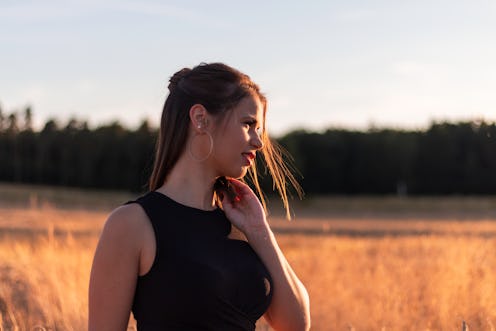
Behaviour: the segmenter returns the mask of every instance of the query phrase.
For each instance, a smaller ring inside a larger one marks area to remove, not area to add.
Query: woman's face
[[[226,176],[234,178],[240,178],[244,176],[251,165],[254,161],[257,151],[262,148],[262,142],[259,135],[264,125],[264,121],[263,106],[258,97],[250,95],[241,100],[237,106],[233,108],[223,121],[218,125],[215,131],[214,138],[214,146],[211,161],[215,171],[218,176]]]

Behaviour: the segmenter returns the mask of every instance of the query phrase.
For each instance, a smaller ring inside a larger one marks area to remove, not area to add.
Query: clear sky
[[[328,127],[367,128],[371,126],[384,127],[423,128],[433,120],[496,119],[496,2],[492,0],[338,1],[232,1],[84,0],[61,1],[21,0],[0,0],[0,105],[7,114],[31,104],[38,126],[52,116],[64,121],[71,117],[86,120],[92,125],[116,120],[134,128],[144,117],[157,124],[167,92],[167,81],[174,72],[185,66],[191,67],[201,62],[222,61],[247,73],[259,84],[269,99],[268,128],[277,135],[298,127],[317,131]]]

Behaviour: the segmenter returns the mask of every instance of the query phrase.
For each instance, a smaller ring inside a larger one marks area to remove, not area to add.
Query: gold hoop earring
[[[188,152],[190,156],[194,161],[198,162],[202,162],[208,159],[211,155],[213,151],[213,139],[210,133],[208,132],[203,133],[206,134],[209,139],[209,150],[206,156],[201,158],[196,157],[193,153],[192,150],[191,146],[192,146],[194,138],[201,135],[197,135],[191,138],[191,139],[188,146]]]

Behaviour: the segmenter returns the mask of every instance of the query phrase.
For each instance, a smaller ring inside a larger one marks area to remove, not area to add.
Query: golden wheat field
[[[274,217],[272,221],[279,242],[289,261],[308,289],[311,298],[312,330],[460,330],[465,320],[471,330],[494,330],[496,323],[496,218],[492,218],[494,210],[485,208],[483,213],[454,214],[433,212],[434,217],[428,218],[427,212],[416,218],[412,212],[402,209],[388,215],[368,209],[367,214],[346,212],[326,214],[322,207],[318,213],[302,213],[289,223]],[[0,200],[0,330],[85,330],[87,315],[87,290],[91,263],[98,236],[109,210],[102,208],[95,210],[85,207],[69,208],[30,197],[27,203],[14,203],[4,193]],[[256,330],[269,330],[261,321]],[[338,200],[328,200],[339,210]],[[135,329],[131,320],[129,329]]]

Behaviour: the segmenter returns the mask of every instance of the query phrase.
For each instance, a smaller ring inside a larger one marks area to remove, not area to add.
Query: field
[[[312,330],[460,330],[464,320],[471,330],[495,330],[496,320],[496,200],[492,198],[422,198],[412,199],[363,197],[359,198],[328,197],[311,199],[295,205],[296,220],[289,222],[280,219],[280,212],[275,208],[271,220],[281,247],[311,294]],[[91,261],[100,230],[110,209],[131,197],[121,193],[86,192],[45,188],[0,185],[0,330],[85,330],[87,314],[87,288]],[[257,330],[268,330],[262,321]]]

